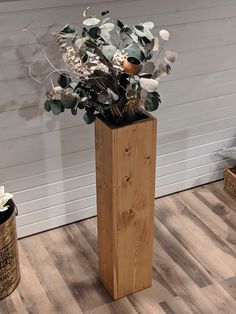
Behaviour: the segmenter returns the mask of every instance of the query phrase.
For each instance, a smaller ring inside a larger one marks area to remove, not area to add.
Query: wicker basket
[[[224,174],[224,189],[232,198],[236,200],[236,167],[232,167],[234,168],[229,168],[225,169]]]
[[[4,298],[11,294],[17,286],[19,282],[20,278],[19,262],[17,242],[15,217],[16,215],[16,207],[13,201],[11,200],[6,204],[9,205],[9,209],[0,216],[0,299]]]

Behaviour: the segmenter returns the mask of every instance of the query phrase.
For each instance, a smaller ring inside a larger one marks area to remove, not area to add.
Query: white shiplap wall
[[[172,35],[167,47],[176,49],[179,53],[179,58],[170,77],[164,79],[160,87],[162,102],[161,109],[154,115],[158,117],[158,145],[156,197],[222,178],[223,169],[227,162],[217,155],[217,151],[223,147],[235,144],[236,128],[236,39],[235,35],[236,23],[236,0],[125,0],[115,1],[110,0],[96,1],[79,0],[23,1],[0,1],[0,166],[0,184],[4,184],[7,190],[13,193],[19,208],[18,233],[20,237],[91,216],[96,214],[95,191],[94,136],[94,125],[86,126],[80,116],[74,117],[67,113],[55,118],[42,110],[42,101],[44,97],[44,87],[30,80],[25,64],[34,63],[33,70],[44,75],[50,71],[33,36],[20,30],[26,25],[34,21],[31,27],[43,43],[53,62],[57,61],[56,47],[50,34],[69,22],[80,24],[83,10],[89,5],[99,12],[105,9],[110,9],[114,16],[131,23],[149,20],[155,21],[160,28],[167,28]]]

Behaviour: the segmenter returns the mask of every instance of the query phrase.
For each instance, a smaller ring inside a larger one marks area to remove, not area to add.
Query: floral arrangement
[[[0,186],[0,213],[6,211],[8,209],[8,205],[6,205],[9,200],[12,199],[13,195],[9,193],[6,193],[4,190],[4,186]]]
[[[154,22],[141,23],[132,27],[118,20],[114,23],[109,16],[109,11],[102,12],[100,17],[88,16],[89,8],[83,14],[84,18],[81,36],[72,25],[67,25],[59,32],[53,34],[60,49],[66,66],[64,70],[56,71],[59,75],[56,86],[51,79],[51,89],[46,92],[45,110],[57,115],[69,109],[73,115],[77,114],[78,109],[85,109],[84,119],[87,124],[92,123],[98,114],[111,123],[117,125],[125,123],[131,123],[140,117],[142,107],[148,111],[153,111],[157,109],[161,100],[157,90],[161,76],[170,74],[171,64],[177,60],[177,53],[172,50],[164,50],[163,43],[169,39],[169,32],[165,30],[160,30],[158,35],[153,36]],[[158,63],[160,57],[163,57],[163,61]]]

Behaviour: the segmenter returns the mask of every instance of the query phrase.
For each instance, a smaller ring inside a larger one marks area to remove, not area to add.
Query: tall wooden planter
[[[129,125],[117,128],[108,125],[98,118],[95,123],[96,153],[97,208],[98,212],[98,233],[99,255],[99,272],[100,278],[105,287],[113,298],[117,299],[145,288],[151,286],[152,278],[152,257],[153,235],[154,211],[154,195],[156,144],[156,119],[146,114],[146,118]]]

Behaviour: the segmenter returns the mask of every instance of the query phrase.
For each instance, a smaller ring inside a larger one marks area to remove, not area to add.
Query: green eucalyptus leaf
[[[131,36],[126,33],[120,33],[120,37],[122,41],[123,47],[126,47],[132,44],[133,42],[133,40]]]
[[[90,37],[94,39],[98,39],[100,35],[101,31],[99,27],[93,27],[89,29],[88,33]]]
[[[147,43],[145,47],[145,50],[150,53],[153,49],[154,47],[155,42],[154,38],[149,42],[151,43]]]
[[[107,45],[103,47],[102,52],[107,59],[110,60],[111,60],[113,56],[117,49],[115,46],[111,45]]]
[[[138,37],[136,34],[132,33],[130,34],[129,35],[135,43],[138,43],[139,42]]]
[[[96,54],[88,50],[86,52],[89,57],[95,57],[96,55]]]
[[[71,109],[73,106],[74,108],[74,106],[77,101],[77,100],[73,95],[69,94],[62,94],[61,97],[61,101],[63,105],[66,109]]]
[[[109,88],[108,87],[107,92],[115,102],[116,101],[119,99],[119,96]]]
[[[148,46],[151,42],[152,41],[147,38],[148,37],[143,36],[145,37],[140,38],[140,42],[145,46],[145,50],[148,50]]]
[[[98,104],[96,104],[96,111],[101,112],[105,111],[104,110],[104,107],[102,105]]]
[[[109,14],[109,10],[101,12],[101,15],[104,16],[108,14]]]
[[[70,87],[74,90],[78,84],[78,82],[71,82],[70,85]]]
[[[124,26],[123,22],[122,22],[119,20],[117,20],[117,25],[121,30]]]
[[[156,92],[148,93],[146,100],[145,99],[145,103],[144,106],[147,111],[154,111],[158,109],[160,102],[161,104],[160,95],[157,93],[159,92],[154,91]]]
[[[140,30],[138,31],[143,31],[144,30],[144,26],[142,25],[135,25],[135,29]]]
[[[134,27],[134,30],[137,35],[142,38],[145,37],[150,41],[153,39],[154,39],[154,37],[150,30],[147,28],[143,28],[143,30],[139,30],[141,29],[136,27],[138,27],[138,25]]]
[[[74,107],[70,108],[72,115],[76,115],[77,113],[77,107]]]
[[[99,103],[106,105],[110,103],[111,103],[112,99],[110,95],[103,94],[99,94],[97,99]]]
[[[104,18],[101,22],[101,24],[104,24],[108,22],[109,20],[110,22],[110,18],[108,17]]]
[[[129,80],[130,84],[135,85],[133,84],[138,84],[140,79],[139,76],[133,76],[129,78]]]
[[[51,105],[51,109],[54,115],[58,115],[62,112],[63,108],[62,110],[62,104],[60,100],[56,99],[54,99],[53,101],[52,99]]]
[[[107,32],[111,32],[114,28],[114,24],[112,23],[105,23],[100,26],[101,29],[105,29]]]
[[[129,57],[134,57],[141,60],[142,56],[141,49],[139,45],[135,43],[132,43],[132,44],[126,47],[125,50],[128,54]]]
[[[144,37],[145,36],[145,32],[144,28],[141,30],[135,27],[137,27],[136,25],[134,28],[135,33],[140,37]]]
[[[67,88],[70,84],[71,83],[71,79],[69,75],[66,73],[61,73],[63,74],[59,74],[61,75],[59,76],[57,81],[59,85],[63,88]]]
[[[153,22],[146,22],[142,24],[144,28],[153,29],[155,25],[154,24]]]
[[[51,110],[51,102],[53,101],[49,99],[45,101],[44,105],[44,109],[48,112],[52,111]]]
[[[87,39],[88,41],[89,37],[82,37],[84,38],[79,38],[75,41],[75,45],[79,48],[86,42]]]
[[[61,108],[61,112],[64,112],[65,110],[65,108],[63,104],[62,104]]]
[[[86,124],[90,124],[94,122],[96,118],[96,115],[94,113],[87,111],[86,111],[83,116],[83,118],[86,123]]]
[[[77,105],[78,108],[80,109],[84,109],[85,107],[83,103],[82,102],[78,102]]]
[[[88,27],[94,26],[100,23],[100,19],[94,17],[90,17],[92,18],[89,18],[83,21],[83,24]]]
[[[64,27],[63,28],[60,32],[61,35],[66,34],[74,34],[76,31],[74,27],[75,26],[73,26],[69,24],[68,24]]]
[[[101,35],[100,35],[105,42],[109,44],[111,44],[111,37],[109,31],[108,31],[105,29],[101,29]]]
[[[95,48],[96,44],[95,46],[94,42],[89,39],[85,41],[85,45],[89,48]]]
[[[150,41],[154,39],[154,37],[150,30],[147,28],[145,28],[145,37],[147,37]]]

